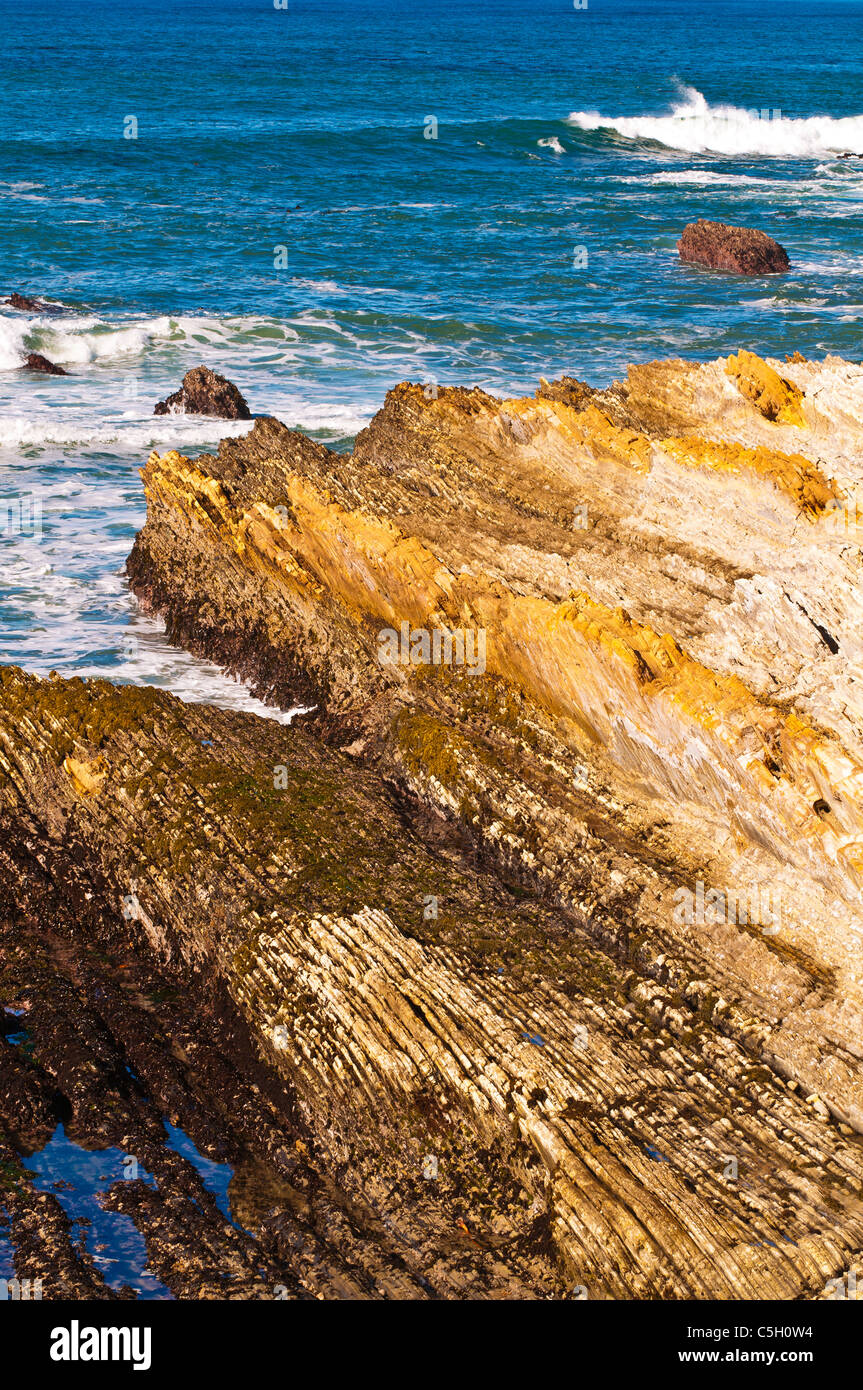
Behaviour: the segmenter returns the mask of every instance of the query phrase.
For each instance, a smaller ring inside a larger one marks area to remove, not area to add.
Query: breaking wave
[[[711,106],[701,92],[691,87],[682,87],[679,100],[669,114],[657,116],[611,117],[595,112],[574,111],[567,119],[570,124],[584,131],[612,131],[625,138],[636,141],[651,141],[689,153],[714,153],[728,156],[757,155],[781,158],[800,157],[820,157],[844,153],[863,154],[863,116],[836,118],[825,116],[791,119],[777,110],[755,111],[728,105]]]
[[[22,366],[28,352],[39,351],[59,365],[68,366],[86,365],[102,358],[110,359],[141,355],[155,338],[169,336],[171,321],[166,317],[119,328],[102,322],[94,317],[64,320],[62,324],[38,317],[26,319],[21,316],[0,316],[0,371],[16,370]]]

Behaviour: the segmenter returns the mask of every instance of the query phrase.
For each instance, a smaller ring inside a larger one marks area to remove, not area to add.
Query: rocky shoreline
[[[175,1296],[436,1298],[811,1298],[860,1261],[863,1236],[860,932],[862,763],[858,512],[863,372],[842,360],[769,362],[743,350],[723,362],[652,362],[602,392],[565,377],[520,400],[403,382],[345,456],[266,418],[199,459],[153,453],[143,471],[149,514],[127,564],[131,589],[178,643],[225,665],[273,705],[315,707],[291,725],[187,705],[156,691],[0,672],[0,817],[4,900],[0,990],[33,1017],[31,1053],[0,1044],[6,1210],[23,1277],[40,1223],[56,1233],[43,1252],[51,1296],[109,1297],[52,1207],[19,1170],[60,1115],[86,1148],[111,1142],[134,1152],[158,1184],[115,1184],[109,1193],[145,1235],[150,1263]],[[199,1148],[235,1162],[241,1223],[191,1205],[196,1178],[163,1152],[156,1116],[182,1114]],[[235,1274],[230,1293],[216,1282],[226,1258]]]

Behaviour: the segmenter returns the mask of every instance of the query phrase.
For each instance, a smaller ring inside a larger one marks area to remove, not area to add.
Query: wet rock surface
[[[680,260],[712,269],[754,276],[782,273],[789,269],[790,263],[787,250],[763,231],[701,219],[686,226],[678,243]]]
[[[65,369],[53,363],[43,355],[35,352],[30,352],[23,364],[23,369],[46,374],[60,376],[68,375]]]
[[[7,1186],[3,1194],[19,1277],[45,1277],[47,1296],[105,1296],[98,1266],[67,1233],[61,1211],[27,1183],[27,1159],[62,1117],[70,1136],[87,1148],[122,1147],[154,1179],[113,1183],[104,1205],[131,1218],[146,1240],[149,1268],[176,1297],[564,1297],[583,1287],[594,1297],[813,1297],[858,1255],[863,1237],[860,1142],[762,1060],[764,1025],[717,993],[717,972],[696,979],[691,963],[661,956],[610,863],[580,847],[583,897],[597,894],[594,911],[561,908],[501,877],[445,820],[423,817],[382,780],[302,730],[99,682],[42,681],[4,670],[0,724],[4,1001],[25,1013],[30,1046],[0,1045]],[[196,1169],[165,1144],[165,1121],[186,1131],[202,1154],[233,1165],[230,1220],[204,1190]],[[47,1223],[58,1234],[37,1261],[29,1232]]]
[[[222,376],[201,365],[186,372],[180,389],[155,406],[154,415],[179,414],[198,414],[230,419],[250,419],[251,415],[247,404],[237,387]]]
[[[149,1176],[111,1183],[102,1205],[129,1218],[146,1240],[148,1268],[175,1298],[338,1298],[531,1297],[566,1293],[567,1284],[526,1181],[504,1161],[509,1144],[470,1130],[460,1151],[442,1116],[427,1124],[437,1105],[424,1084],[407,1105],[398,1093],[373,1121],[363,1115],[364,1097],[349,1087],[327,1042],[318,1060],[324,1072],[281,1065],[272,1022],[259,1010],[247,942],[279,929],[275,917],[358,905],[380,873],[383,901],[398,900],[405,919],[422,918],[412,875],[436,873],[434,857],[402,829],[398,813],[309,738],[266,721],[188,706],[152,691],[115,690],[104,683],[42,682],[8,670],[2,674],[0,992],[12,1038],[26,1025],[27,1042],[0,1040],[1,1205],[19,1279],[43,1279],[43,1297],[130,1297],[104,1282],[106,1268],[70,1229],[58,1197],[35,1190],[27,1162],[63,1122],[67,1136],[86,1150],[123,1149]],[[166,1142],[167,1126],[180,1127],[206,1159],[233,1167],[226,1216],[192,1164]],[[295,1042],[313,1025],[315,984],[299,975],[289,984],[298,1019],[282,1011]],[[8,735],[27,708],[39,731],[28,748]],[[292,786],[287,797],[273,791],[273,764],[287,758]],[[341,827],[342,841],[321,840],[320,810]],[[99,766],[99,790],[91,794],[79,779],[84,765]],[[441,1160],[436,1178],[423,1176],[428,1146]],[[361,1036],[367,1026],[349,1005],[342,1018]],[[444,874],[469,901],[472,891],[451,866]],[[35,805],[33,775],[50,781]],[[371,1070],[368,1083],[375,1093],[383,1079]],[[45,844],[33,858],[34,835]]]
[[[43,314],[57,314],[63,311],[57,304],[51,304],[38,298],[23,295],[14,291],[3,303],[19,311]]]

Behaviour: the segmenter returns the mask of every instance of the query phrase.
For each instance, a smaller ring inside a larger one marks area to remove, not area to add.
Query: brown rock
[[[29,297],[13,292],[4,303],[20,311],[43,313],[54,313],[58,312],[57,306],[51,305],[38,299]]]
[[[701,219],[687,225],[678,243],[678,248],[681,260],[713,269],[755,276],[785,272],[789,267],[789,258],[784,248],[772,238],[762,231]]]
[[[857,524],[850,495],[860,440],[857,369],[836,359],[783,367],[742,351],[733,362],[644,364],[605,392],[560,380],[529,400],[442,387],[433,400],[417,385],[397,386],[349,456],[337,454],[267,418],[208,458],[153,454],[144,472],[149,517],[128,564],[131,587],[147,608],[165,615],[171,638],[240,672],[264,699],[317,706],[315,727],[427,811],[454,820],[486,860],[589,918],[612,951],[651,937],[666,969],[673,956],[687,979],[715,980],[716,992],[756,1020],[740,1037],[768,1028],[755,1050],[863,1131],[863,1072],[845,1044],[863,1019],[863,986],[856,971],[863,861],[863,737],[844,711],[856,697],[849,659],[863,612],[851,556]],[[711,855],[710,887],[745,895],[751,885],[775,885],[784,906],[779,934],[758,914],[727,913],[724,938],[685,931],[674,917],[674,893],[706,878],[696,856],[728,824],[734,830]],[[608,863],[601,845],[614,843],[616,881],[640,904],[630,926],[608,892]],[[794,695],[777,699],[773,673],[788,665]],[[685,808],[678,796],[681,750],[686,749]],[[800,951],[819,986],[804,982]],[[571,844],[583,847],[575,881]],[[615,904],[603,924],[600,899]]]
[[[251,419],[251,413],[247,403],[237,387],[219,374],[202,365],[186,373],[181,389],[157,404],[154,410],[154,415],[181,414],[199,414],[228,419]]]
[[[51,362],[41,354],[35,353],[29,353],[24,364],[24,368],[33,371],[54,375],[68,375],[69,373],[62,368]]]
[[[482,818],[482,803],[499,794],[509,854],[549,792],[555,801],[529,840],[546,858],[560,853],[576,876],[569,906],[550,901],[538,875],[516,890],[514,857],[504,884],[446,821],[425,818],[388,783],[399,765],[387,755],[383,778],[321,743],[310,730],[180,701],[162,691],[38,677],[0,666],[0,998],[31,998],[26,1026],[38,1064],[0,1044],[0,1172],[17,1266],[42,1275],[53,1297],[103,1298],[101,1271],[71,1244],[60,1205],[40,1203],[7,1134],[45,1135],[54,1091],[69,1099],[75,1141],[93,1150],[121,1144],[155,1180],[113,1182],[104,1207],[134,1217],[157,1275],[179,1299],[221,1297],[228,1271],[233,1299],[265,1299],[280,1282],[291,1297],[379,1299],[561,1298],[577,1276],[591,1299],[803,1299],[820,1295],[832,1270],[850,1270],[863,1245],[859,1153],[825,1117],[823,1081],[787,1064],[807,998],[817,1020],[834,986],[807,951],[770,950],[752,931],[726,956],[721,925],[680,932],[656,919],[656,893],[670,889],[662,837],[638,840],[590,795],[588,818],[571,819],[574,762],[559,762],[552,720],[540,724],[512,687],[463,693],[459,729],[449,723],[444,688],[439,715],[402,705],[401,765],[465,787],[459,813]],[[237,1163],[228,1195],[235,1228],[164,1144],[162,1116]],[[98,795],[82,795],[65,763],[105,771]],[[752,987],[736,1000],[733,961],[748,961]],[[505,738],[494,737],[493,708],[506,714]],[[332,513],[318,555],[333,542]]]

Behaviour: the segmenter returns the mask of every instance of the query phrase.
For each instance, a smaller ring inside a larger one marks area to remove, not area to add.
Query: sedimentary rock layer
[[[863,432],[863,373],[848,362],[769,362],[743,350],[726,361],[697,365],[674,360],[631,369],[625,382],[598,392],[570,378],[542,384],[534,399],[497,400],[479,391],[397,386],[349,456],[340,456],[268,419],[243,438],[224,441],[215,457],[152,456],[144,472],[149,517],[128,564],[132,585],[146,605],[165,614],[173,637],[228,664],[278,704],[317,703],[318,730],[385,775],[418,809],[446,815],[499,872],[579,915],[600,942],[635,943],[644,969],[702,982],[752,1021],[735,1034],[755,1045],[759,1061],[790,1078],[845,1123],[863,1129],[861,914],[863,779],[860,559],[856,503]],[[435,658],[434,632],[462,634],[467,660]]]
[[[27,1008],[36,1045],[26,1061],[0,1042],[5,1115],[3,1206],[30,1254],[49,1217],[16,1174],[12,1141],[26,1151],[50,1125],[59,1092],[73,1134],[138,1146],[158,1185],[118,1184],[111,1198],[144,1232],[158,1272],[177,1292],[213,1298],[216,1268],[229,1269],[235,1297],[267,1297],[280,1276],[290,1297],[817,1297],[829,1280],[857,1267],[863,1241],[860,1140],[763,1056],[780,1025],[723,997],[736,933],[766,975],[751,991],[772,992],[777,1013],[826,983],[795,955],[731,930],[697,961],[654,952],[661,926],[647,923],[637,901],[641,880],[665,881],[660,823],[643,826],[640,855],[633,823],[615,806],[574,792],[560,801],[562,747],[523,694],[499,705],[497,747],[511,749],[505,769],[480,731],[504,698],[500,684],[459,733],[448,723],[456,694],[441,696],[441,714],[428,713],[436,696],[420,691],[402,706],[402,773],[426,794],[427,815],[351,752],[330,749],[298,727],[187,705],[159,692],[0,672],[0,919],[3,993]],[[164,1153],[151,1098],[193,1126],[200,1147],[243,1144],[235,1226],[199,1203],[194,1175]],[[481,862],[480,800],[511,798],[511,820],[486,839],[512,842],[513,863],[530,839],[536,859],[537,892]],[[100,1297],[98,1274],[70,1249],[59,1217],[50,1267],[60,1289]],[[561,908],[548,900],[545,869],[564,895],[557,856],[567,842],[571,877],[585,902]],[[627,624],[599,639],[640,672]],[[476,815],[467,804],[445,819],[430,810],[459,787],[466,804],[476,790]],[[181,1000],[155,1004],[154,976],[180,987]],[[569,760],[571,782],[596,775]]]

